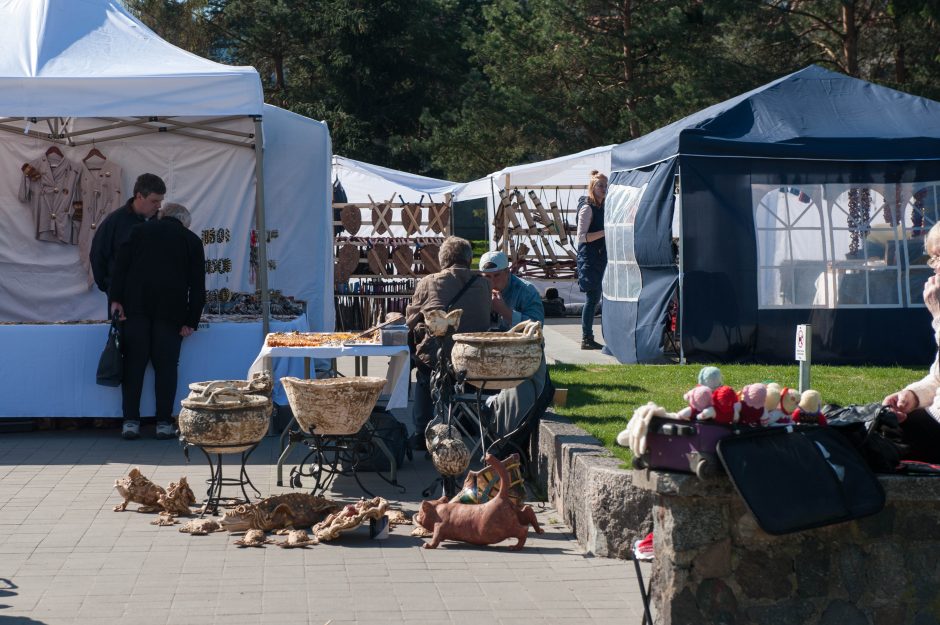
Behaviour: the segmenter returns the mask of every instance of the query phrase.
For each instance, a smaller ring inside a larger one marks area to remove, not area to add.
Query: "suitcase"
[[[641,469],[671,470],[696,474],[699,478],[706,479],[720,472],[721,466],[716,454],[716,446],[719,441],[732,434],[735,430],[734,426],[706,421],[690,421],[673,419],[662,417],[652,417],[647,432],[647,452],[641,456],[634,458],[634,467]]]
[[[881,485],[860,453],[839,433],[832,428],[816,426],[788,426],[739,433],[735,436],[722,438],[717,444],[718,455],[734,486],[761,528],[769,534],[779,535],[851,520],[877,513],[885,506],[885,495]]]

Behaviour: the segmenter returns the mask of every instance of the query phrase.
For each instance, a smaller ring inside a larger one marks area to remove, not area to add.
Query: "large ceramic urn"
[[[294,416],[301,428],[307,433],[325,436],[347,436],[357,434],[369,417],[386,382],[386,378],[357,376],[321,379],[302,379],[294,377],[283,377],[281,380]]]
[[[198,446],[208,453],[240,453],[248,450],[261,441],[268,431],[273,404],[268,397],[244,393],[231,387],[214,387],[209,383],[203,392],[192,391],[181,403],[182,407],[178,420],[181,437],[186,443]]]
[[[515,326],[507,332],[463,333],[453,335],[452,364],[457,372],[465,372],[465,381],[474,386],[484,386],[488,389],[498,389],[513,388],[536,373],[543,357],[543,342],[540,322],[526,321]]]

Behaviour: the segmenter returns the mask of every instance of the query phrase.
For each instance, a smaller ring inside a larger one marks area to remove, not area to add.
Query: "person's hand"
[[[111,303],[111,308],[110,306],[111,314],[112,319],[116,312],[118,315],[118,319],[123,322],[126,318],[123,307],[121,303],[116,301]]]
[[[181,337],[187,337],[193,334],[196,331],[191,327],[187,326],[183,326],[180,331],[179,333]]]
[[[883,401],[882,404],[893,409],[898,416],[899,422],[903,422],[909,412],[917,408],[919,403],[916,395],[913,391],[905,389],[887,396]]]
[[[935,320],[940,315],[940,294],[940,280],[937,275],[932,275],[925,283],[923,291],[923,297],[925,305]]]
[[[492,310],[503,318],[511,321],[512,311],[502,298],[500,290],[492,290]]]

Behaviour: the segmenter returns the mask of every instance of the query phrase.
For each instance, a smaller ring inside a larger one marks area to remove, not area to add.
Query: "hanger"
[[[96,156],[104,160],[107,160],[107,157],[95,147],[93,147],[82,160],[85,162],[90,159]]]
[[[52,145],[52,146],[48,148],[45,154],[47,156],[54,154],[58,155],[60,157],[64,158],[64,156],[60,149],[56,145]]]

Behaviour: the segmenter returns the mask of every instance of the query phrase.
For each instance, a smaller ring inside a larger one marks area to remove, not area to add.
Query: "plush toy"
[[[766,385],[759,383],[756,383],[745,386],[741,391],[739,397],[741,403],[739,421],[742,425],[753,426],[761,425],[764,418],[767,389]]]
[[[797,407],[791,414],[794,423],[803,424],[811,424],[826,425],[827,421],[822,412],[822,401],[819,392],[811,389],[805,391],[800,395],[800,399]]]
[[[798,407],[800,400],[800,394],[798,390],[786,387],[781,390],[780,409],[787,418],[787,422],[792,422],[792,417],[793,413]],[[782,420],[778,420],[778,424],[782,422]]]
[[[712,393],[712,403],[715,413],[714,419],[716,423],[728,424],[732,424],[738,421],[741,404],[738,400],[737,394],[732,387],[724,385],[715,389]]]
[[[698,375],[698,384],[706,386],[713,391],[723,385],[723,378],[719,368],[712,366],[706,366],[701,369]]]
[[[771,382],[766,385],[766,397],[764,406],[765,408],[764,414],[761,420],[761,425],[766,426],[781,423],[781,419],[783,419],[782,423],[789,423],[789,415],[785,415],[780,408],[780,403],[782,388],[775,382]]]
[[[635,456],[641,456],[646,452],[648,427],[653,416],[665,417],[669,416],[665,409],[649,401],[647,404],[636,409],[625,430],[618,434],[617,443],[622,446],[629,447],[633,452]]]
[[[712,391],[706,386],[702,385],[698,385],[683,395],[688,405],[676,414],[677,418],[687,420],[702,420],[713,419],[715,415],[715,411],[712,405]]]

